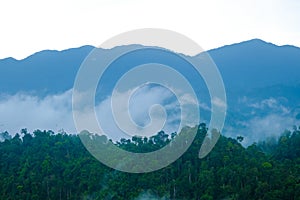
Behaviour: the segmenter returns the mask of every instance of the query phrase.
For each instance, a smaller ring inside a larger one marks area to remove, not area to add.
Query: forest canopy
[[[163,169],[153,172],[141,174],[131,174],[114,170],[104,165],[94,158],[85,148],[78,135],[37,130],[30,134],[25,128],[13,137],[6,132],[1,133],[1,137],[4,141],[0,143],[0,199],[117,199],[195,199],[199,200],[222,199],[300,199],[300,129],[295,127],[293,131],[285,131],[277,141],[265,141],[258,144],[255,143],[247,147],[243,147],[240,143],[243,139],[242,137],[232,138],[221,136],[213,150],[203,159],[198,158],[199,149],[207,132],[206,124],[200,124],[195,139],[187,151],[175,162]],[[161,131],[154,136],[147,138],[133,137],[129,139],[122,139],[116,143],[119,147],[132,152],[149,152],[160,148],[172,141],[176,134],[169,135]]]

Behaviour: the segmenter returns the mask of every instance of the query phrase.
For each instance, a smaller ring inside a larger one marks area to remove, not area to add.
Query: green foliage
[[[264,153],[260,145],[254,144],[246,148],[241,145],[242,138],[232,139],[221,136],[217,144],[207,157],[202,159],[198,158],[199,149],[207,132],[206,124],[199,124],[198,132],[191,146],[179,159],[164,169],[144,174],[133,174],[116,171],[105,166],[90,155],[82,144],[78,136],[64,133],[56,134],[51,131],[35,131],[31,134],[25,129],[21,130],[22,139],[19,134],[12,138],[8,137],[7,133],[3,133],[6,140],[0,143],[0,199],[115,199],[198,199],[300,199],[300,131],[296,128],[291,132],[284,133],[279,139],[277,144],[272,143],[272,148],[268,148],[268,153]],[[122,139],[116,143],[119,147],[132,152],[149,152],[160,148],[171,142],[176,136],[176,132],[169,136],[163,132],[159,132],[158,134],[149,138],[143,138],[135,136],[131,139]],[[271,146],[265,143],[263,147]]]

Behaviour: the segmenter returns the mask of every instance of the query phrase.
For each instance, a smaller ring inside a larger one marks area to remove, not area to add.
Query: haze
[[[41,50],[48,49],[60,50],[89,44],[95,46],[99,45],[107,39],[117,34],[137,28],[161,28],[168,29],[182,33],[194,40],[206,50],[237,42],[255,38],[259,38],[280,45],[288,44],[300,46],[300,12],[300,2],[295,0],[247,0],[243,1],[233,0],[203,1],[195,0],[184,1],[174,0],[166,0],[162,1],[156,0],[88,0],[84,1],[74,0],[46,0],[42,1],[34,0],[13,0],[0,2],[0,21],[1,25],[0,44],[0,58],[11,57],[21,59]]]

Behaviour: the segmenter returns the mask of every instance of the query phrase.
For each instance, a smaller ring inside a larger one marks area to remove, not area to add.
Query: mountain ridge
[[[300,83],[298,76],[299,72],[300,54],[300,48],[293,46],[280,46],[257,39],[250,40],[221,47],[207,51],[217,65],[222,76],[227,89],[232,90],[240,90],[258,88],[280,84],[287,85],[294,85]],[[0,93],[9,93],[13,94],[20,91],[48,91],[52,93],[62,92],[72,88],[76,74],[81,64],[87,56],[95,47],[87,45],[81,47],[68,49],[60,51],[54,50],[46,50],[35,53],[22,60],[17,60],[11,57],[0,60],[0,71],[3,77],[0,81]],[[121,48],[130,48],[127,46],[120,46],[108,50],[103,48],[103,52],[115,53]]]
[[[265,130],[257,126],[269,127],[266,131],[276,129],[276,133],[282,128],[290,127],[297,124],[300,118],[300,83],[299,79],[300,69],[300,48],[289,46],[279,46],[257,39],[255,39],[236,44],[230,45],[207,51],[216,64],[223,79],[226,91],[228,108],[225,132],[229,133],[241,127],[241,131],[249,132],[259,139]],[[8,58],[0,60],[0,104],[3,96],[13,96],[19,94],[28,94],[37,98],[42,99],[45,97],[64,93],[72,89],[77,72],[81,64],[94,47],[90,46],[85,46],[61,51],[51,50],[40,51],[23,60],[18,61],[12,58]],[[124,57],[121,64],[109,66],[110,73],[104,77],[101,87],[101,94],[96,93],[96,99],[101,101],[112,93],[110,91],[118,79],[131,67],[145,63],[149,63],[154,57],[157,62],[173,65],[178,65],[177,69],[188,77],[197,95],[199,94],[200,100],[209,108],[211,103],[205,83],[198,78],[188,65],[175,63],[174,61],[166,57],[162,56],[156,52],[156,54],[139,57],[133,53],[129,56]],[[99,49],[104,56],[116,54],[122,48],[131,48],[127,46],[121,46],[108,50]],[[207,120],[210,115],[209,109],[200,113]],[[275,124],[281,126],[271,128],[269,126]],[[144,52],[134,52],[140,55]]]
[[[39,51],[36,52],[29,55],[24,58],[20,59],[18,59],[12,56],[3,58],[0,58],[0,63],[1,61],[10,60],[19,61],[23,61],[35,56],[39,56],[47,53],[51,54],[56,53],[64,53],[70,51],[86,49],[91,49],[95,48],[94,46],[90,45],[82,45],[84,46],[74,47],[73,47],[61,50],[51,49],[47,49]]]
[[[55,53],[63,52],[71,50],[76,50],[84,48],[89,48],[91,49],[96,48],[95,46],[91,45],[81,45],[83,46],[73,47],[69,48],[60,50],[53,49],[49,49],[38,51],[29,55],[24,58],[20,59],[18,59],[12,56],[3,58],[0,58],[0,62],[6,60],[11,60],[20,61],[28,59],[30,57],[38,55],[42,53],[50,53],[57,52]],[[250,42],[259,42],[262,44],[266,44],[278,47],[282,47],[295,48],[300,50],[300,47],[298,47],[294,45],[288,44],[282,45],[278,45],[271,42],[268,42],[264,40],[257,38],[253,38],[255,39],[251,39],[235,43],[229,44],[207,50],[204,50],[208,52],[209,52],[233,46],[246,44]],[[130,46],[128,45],[120,45],[123,46]],[[201,53],[194,55],[196,56],[200,54],[202,54]],[[109,49],[103,49],[106,50],[111,50]],[[121,46],[116,46],[119,47]]]

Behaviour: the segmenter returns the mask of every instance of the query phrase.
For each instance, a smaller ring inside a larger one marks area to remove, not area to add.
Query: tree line
[[[203,159],[198,158],[199,149],[207,132],[206,124],[200,124],[197,128],[197,134],[192,144],[180,158],[170,165],[160,170],[143,174],[134,174],[117,171],[107,167],[94,158],[85,148],[78,135],[37,130],[30,134],[25,128],[13,137],[6,132],[0,134],[4,141],[0,143],[0,199],[26,199],[30,200],[45,199],[59,200],[64,199],[143,199],[194,199],[199,200],[222,199],[255,199],[280,200],[284,199],[293,200],[300,200],[300,129],[295,127],[293,131],[285,131],[277,141],[256,143],[246,147],[241,146],[242,137],[232,138],[221,136],[213,150]],[[162,131],[149,138],[135,136],[130,139],[122,139],[114,144],[131,152],[148,152],[161,148],[176,138],[176,133],[169,135]]]

